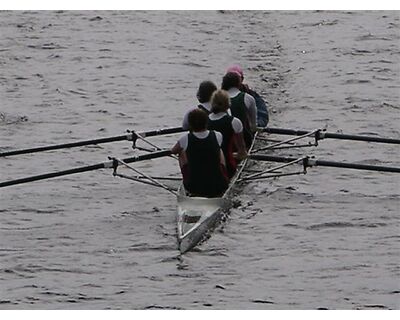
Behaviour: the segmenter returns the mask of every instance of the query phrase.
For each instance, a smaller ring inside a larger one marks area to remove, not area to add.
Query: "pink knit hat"
[[[232,72],[239,74],[242,79],[244,78],[243,76],[243,72],[242,68],[238,65],[234,65],[230,66],[227,70],[227,73]]]

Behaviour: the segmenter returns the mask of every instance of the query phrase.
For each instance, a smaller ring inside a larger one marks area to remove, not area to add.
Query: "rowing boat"
[[[232,197],[234,188],[238,180],[248,163],[248,158],[245,158],[238,166],[236,173],[232,178],[226,191],[221,197],[216,198],[194,197],[189,195],[185,189],[182,182],[179,188],[177,198],[177,233],[179,249],[181,253],[185,253],[207,238],[225,213],[232,207]],[[256,132],[251,146],[248,152],[250,154],[257,137]]]
[[[114,157],[109,157],[109,161],[52,172],[5,181],[0,181],[0,188],[36,181],[102,169],[113,168],[113,176],[115,176],[131,180],[135,182],[161,188],[177,197],[177,235],[179,248],[182,253],[187,252],[209,236],[219,220],[231,207],[234,188],[238,183],[264,179],[270,179],[307,173],[307,168],[319,166],[326,167],[362,170],[391,173],[400,173],[400,167],[392,167],[388,166],[329,161],[308,156],[289,157],[273,156],[268,153],[275,150],[279,150],[310,147],[318,146],[319,141],[325,139],[334,139],[362,141],[400,145],[400,139],[382,137],[333,133],[326,132],[322,129],[317,129],[310,131],[279,128],[260,128],[254,138],[247,158],[239,164],[237,172],[231,181],[228,188],[221,198],[212,198],[190,197],[181,183],[179,190],[167,185],[158,180],[180,180],[180,177],[153,177],[129,165],[131,163],[171,156],[171,149],[162,149],[148,141],[146,137],[182,132],[182,127],[174,127],[137,133],[130,131],[126,135],[78,141],[67,143],[0,152],[0,158],[12,156],[66,148],[78,147],[124,140],[133,141],[133,148],[148,153],[122,159]],[[265,161],[269,164],[267,169],[260,167],[244,176],[243,172],[248,164],[249,159],[256,161]],[[117,171],[120,164],[135,172],[136,176],[130,176]],[[296,136],[289,139],[262,137],[263,132],[270,134]],[[150,145],[153,149],[136,146],[137,140]],[[296,165],[301,165],[302,169],[289,171],[285,169]],[[261,142],[258,149],[254,148],[255,140]],[[306,139],[313,139],[307,143],[297,143]],[[277,166],[271,166],[272,162],[284,163]]]

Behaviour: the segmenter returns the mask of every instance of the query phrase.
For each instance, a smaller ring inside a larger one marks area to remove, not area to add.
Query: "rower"
[[[244,76],[242,68],[238,65],[232,65],[227,69],[227,73],[231,72],[235,72],[239,74],[241,80],[240,91],[250,94],[255,100],[257,112],[257,126],[260,127],[266,127],[269,121],[269,116],[267,104],[264,100],[257,92],[250,88],[247,84],[243,83],[244,79]]]
[[[243,134],[243,126],[240,120],[228,114],[228,112],[230,105],[230,99],[228,93],[223,90],[218,90],[213,93],[211,100],[211,113],[209,116],[208,129],[217,131],[221,133],[223,137],[222,148],[225,157],[227,172],[230,179],[235,174],[237,166],[237,161],[244,159],[247,155]]]
[[[187,111],[185,115],[183,120],[182,127],[184,130],[188,130],[189,128],[188,116],[191,111],[196,109],[198,108],[204,111],[208,114],[210,114],[211,110],[211,106],[210,101],[212,95],[214,91],[218,90],[217,89],[216,85],[211,81],[204,81],[200,83],[200,84],[196,95],[199,102],[198,106],[190,109],[191,110]]]
[[[179,162],[183,178],[183,182],[186,190],[193,196],[207,197],[209,198],[216,197],[220,197],[228,187],[228,178],[226,170],[225,158],[221,148],[223,138],[221,133],[211,130],[207,130],[208,114],[202,110],[197,108],[188,114],[188,120],[190,132],[181,137],[171,150],[172,154],[179,154]]]
[[[241,84],[241,80],[239,75],[235,72],[229,72],[223,77],[222,84],[222,89],[227,91],[229,95],[231,104],[230,109],[232,115],[242,121],[243,127],[243,134],[247,150],[251,146],[253,134],[257,128],[257,112],[256,108],[255,99],[250,95],[246,93],[239,90]]]

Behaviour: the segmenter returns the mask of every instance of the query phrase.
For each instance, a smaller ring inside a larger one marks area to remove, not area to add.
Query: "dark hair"
[[[218,90],[213,93],[211,100],[211,111],[214,113],[224,112],[228,110],[230,106],[230,98],[228,94],[225,90]]]
[[[208,116],[206,112],[198,108],[191,111],[188,116],[189,128],[193,131],[201,131],[206,129],[207,127],[208,120]]]
[[[197,97],[200,103],[202,103],[209,102],[214,91],[218,90],[217,89],[216,85],[213,82],[209,81],[204,81],[200,83],[197,93]]]
[[[234,87],[236,88],[240,88],[241,80],[240,76],[235,72],[228,72],[223,78],[221,88],[224,90],[228,90]]]

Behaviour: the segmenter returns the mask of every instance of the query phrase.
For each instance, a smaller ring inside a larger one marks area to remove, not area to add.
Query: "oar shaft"
[[[14,185],[26,183],[36,181],[52,178],[61,176],[68,175],[95,170],[102,169],[105,167],[105,163],[101,163],[93,165],[87,166],[74,168],[66,170],[48,173],[32,176],[27,177],[8,181],[0,182],[0,188]]]
[[[332,167],[353,169],[364,170],[376,171],[385,172],[400,173],[400,168],[395,167],[391,167],[371,165],[359,164],[342,162],[338,162],[321,160],[317,160],[306,158],[304,163],[307,167],[318,166]],[[286,163],[291,162],[298,160],[297,158],[288,157],[284,157],[264,155],[254,154],[256,155],[250,155],[250,159],[256,160],[276,162],[282,162]]]
[[[8,181],[0,182],[0,188],[19,184],[36,181],[57,177],[62,176],[85,172],[106,168],[112,168],[113,165],[113,161],[104,162],[92,165],[74,168],[61,171],[54,172],[22,178]],[[170,150],[163,150],[139,156],[127,158],[122,161],[129,163],[158,158],[171,155]]]
[[[119,141],[128,140],[128,135],[122,135],[120,136],[112,137],[87,140],[69,143],[60,144],[56,145],[51,145],[31,148],[16,150],[9,151],[0,153],[0,157],[19,155],[24,154],[41,152],[45,151],[56,150],[60,149],[77,147],[91,145],[96,144],[100,144]]]
[[[400,144],[400,139],[396,139],[380,137],[365,136],[357,135],[342,134],[330,133],[325,133],[325,138],[339,139],[346,140],[364,141],[369,142],[383,143],[392,144]]]
[[[69,148],[91,145],[97,144],[101,144],[120,141],[128,140],[132,140],[132,133],[128,133],[128,134],[111,137],[108,137],[96,139],[84,140],[75,142],[52,145],[43,146],[24,149],[15,150],[3,152],[0,152],[0,157],[11,156],[32,153]],[[170,128],[140,132],[136,133],[142,137],[151,137],[153,136],[171,134],[185,131],[180,127],[173,127]]]
[[[333,139],[351,140],[358,141],[374,142],[381,143],[396,144],[400,144],[400,139],[395,139],[389,138],[358,135],[342,134],[325,132],[321,131],[317,131],[316,135],[318,139],[330,138]],[[264,128],[263,131],[268,133],[277,134],[302,136],[310,133],[313,131],[297,130],[281,128]]]
[[[331,167],[341,168],[356,169],[361,170],[378,171],[383,172],[400,173],[400,168],[372,165],[356,164],[352,163],[338,162],[329,161],[321,160],[316,160],[315,163],[316,166],[320,166]]]

